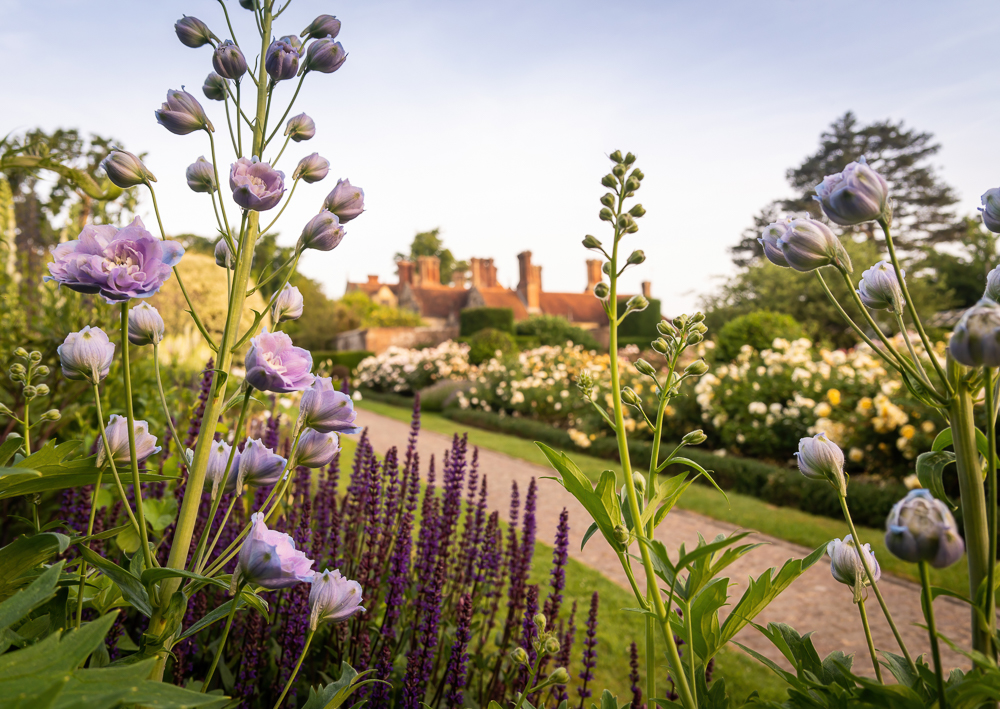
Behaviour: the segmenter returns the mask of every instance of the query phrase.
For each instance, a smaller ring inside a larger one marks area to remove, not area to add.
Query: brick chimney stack
[[[642,295],[648,299],[652,298],[651,293],[651,281],[643,281],[641,284]]]
[[[471,286],[481,289],[484,288],[497,288],[496,268],[493,264],[493,258],[474,258],[470,258]]]
[[[451,276],[451,281],[453,286],[458,289],[465,289],[466,285],[466,272],[456,269]]]
[[[423,288],[432,288],[441,286],[440,277],[440,261],[438,257],[432,256],[420,256],[418,259],[419,281],[418,285]]]
[[[520,279],[517,289],[519,295],[526,306],[529,313],[540,313],[541,278],[541,266],[531,265],[531,251],[525,251],[518,254]]]
[[[401,285],[405,284],[412,286],[413,284],[414,272],[414,265],[412,261],[406,260],[401,260],[397,262],[397,267],[398,283]]]
[[[379,286],[379,275],[373,275],[369,274],[367,277],[367,285],[372,286]]]
[[[586,261],[587,273],[587,285],[584,293],[591,293],[594,287],[603,280],[602,261],[598,259],[589,259]]]

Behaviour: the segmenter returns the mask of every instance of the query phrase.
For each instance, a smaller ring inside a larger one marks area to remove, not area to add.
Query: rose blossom
[[[273,169],[268,163],[259,161],[256,157],[251,159],[244,157],[232,164],[230,175],[230,184],[235,202],[243,208],[259,212],[271,209],[277,205],[285,191],[284,184],[284,173]]]

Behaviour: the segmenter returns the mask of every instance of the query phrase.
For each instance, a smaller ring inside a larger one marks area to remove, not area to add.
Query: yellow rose
[[[912,439],[916,432],[916,430],[914,426],[910,424],[906,424],[900,428],[900,435],[907,440]]]

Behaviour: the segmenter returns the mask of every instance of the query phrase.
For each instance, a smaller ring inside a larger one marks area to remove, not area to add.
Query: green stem
[[[145,523],[135,435],[135,418],[133,408],[132,389],[130,371],[128,329],[128,315],[129,307],[127,301],[121,304],[121,326],[122,360],[124,391],[128,429],[128,439],[137,519],[139,535],[145,563],[148,569],[154,568],[154,562],[149,545]]]
[[[162,383],[158,353],[158,343],[154,343],[153,348],[155,376],[160,400],[170,432],[178,454],[182,459],[184,455],[184,448],[183,443],[176,430],[170,414]]]
[[[97,479],[92,494],[91,508],[88,521],[87,534],[88,537],[92,535],[96,516],[98,494],[101,488],[102,481],[104,470],[103,466],[99,469]],[[80,568],[80,581],[78,593],[76,628],[79,629],[82,622],[83,600],[86,578],[86,561],[81,559]]]
[[[223,236],[226,240],[234,259],[236,258],[236,245],[233,240],[224,203],[222,199],[220,191],[219,206],[221,213],[224,230]],[[218,170],[215,146],[213,132],[207,131],[210,141],[210,146],[214,176],[217,190],[220,190],[220,176]],[[215,192],[212,193],[213,203],[213,207],[215,207]],[[219,216],[217,212],[217,221]]]
[[[24,417],[23,421],[24,431],[24,441],[25,455],[26,457],[31,455],[30,435],[30,401],[25,399],[24,410]]]
[[[266,147],[275,136],[280,129],[296,100],[305,78],[308,72],[303,72],[299,80],[292,98],[271,134],[267,138],[261,147]]]
[[[227,85],[227,97],[225,97],[224,102],[228,128],[234,153],[237,157],[240,157],[237,142],[233,128],[231,116],[229,108],[229,100],[228,96],[229,90]],[[237,121],[240,119],[237,115]]]
[[[933,390],[933,386],[915,350],[901,314],[894,311],[897,326],[904,340],[913,362],[922,382],[926,385],[929,390]],[[928,353],[932,358],[934,353]]]
[[[919,561],[918,565],[922,589],[921,599],[924,615],[927,622],[932,654],[935,670],[939,709],[947,708],[944,686],[943,674],[940,656],[939,644],[936,630],[927,561]]]
[[[205,551],[204,558],[204,563],[211,559],[211,555],[215,548],[223,530],[234,508],[240,497],[234,494],[212,541]],[[200,574],[203,570],[203,564],[200,568],[196,568],[195,572]]]
[[[881,666],[878,661],[876,653],[863,598],[857,603],[859,610],[866,638],[871,659],[878,683],[884,683],[881,670]]]
[[[111,447],[107,437],[98,385],[94,385],[94,392],[97,416],[99,421],[99,427],[106,459],[112,471],[118,493],[128,517],[131,523],[134,527],[138,537],[139,529],[139,524],[132,511],[131,507],[128,503],[124,487],[115,464]]]
[[[273,709],[279,709],[282,703],[297,675],[315,634],[315,631],[310,629],[308,633],[301,653],[290,677],[286,684]]]
[[[296,178],[293,182],[293,186],[290,191],[289,194],[281,208],[273,220],[265,228],[261,230],[261,234],[267,234],[270,230],[278,221],[290,202],[300,178]]]
[[[985,380],[985,405],[988,423],[987,428],[988,450],[986,489],[987,519],[989,527],[988,540],[986,599],[986,617],[989,623],[988,627],[991,644],[991,655],[996,659],[997,651],[994,641],[996,626],[996,603],[995,574],[997,551],[998,517],[997,486],[997,466],[996,417],[994,405],[994,371],[987,366],[984,370]]]
[[[202,694],[207,691],[215,672],[223,652],[232,624],[235,615],[242,590],[243,584],[239,584],[233,599],[232,606],[218,647],[201,690]]]
[[[239,81],[236,81],[236,100],[235,98],[237,117],[236,123],[237,141],[237,155],[242,157],[242,125],[240,122],[240,117],[242,113],[241,104],[241,85]]]
[[[534,667],[526,681],[524,690],[520,693],[517,701],[513,708],[514,709],[520,709],[531,690],[532,685],[539,672],[542,660],[544,656],[542,653],[539,653]]]
[[[286,138],[283,145],[281,149],[275,158],[270,163],[273,168],[276,164],[279,159],[280,159],[288,145],[291,137],[290,133]]]
[[[883,613],[891,629],[899,647],[913,673],[917,675],[917,670],[913,661],[880,591],[867,560],[866,555],[859,552],[863,547],[850,514],[845,495],[838,493],[838,497],[853,540],[867,578]]]

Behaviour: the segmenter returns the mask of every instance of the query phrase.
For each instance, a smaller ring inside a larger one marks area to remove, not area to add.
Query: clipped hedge
[[[658,336],[656,328],[661,319],[661,302],[657,299],[649,299],[649,306],[644,310],[631,313],[619,326],[618,330],[619,338],[644,338],[647,344]],[[627,299],[620,299],[617,304],[617,313],[619,318],[625,311]]]
[[[514,318],[512,308],[498,308],[481,307],[464,309],[460,313],[460,335],[467,338],[484,329],[492,329],[514,334]]]
[[[332,360],[333,367],[339,365],[346,367],[353,373],[360,362],[368,357],[373,356],[373,352],[362,350],[329,351],[324,350],[312,351],[313,362],[319,363],[328,360]]]
[[[696,448],[686,448],[684,455],[713,473],[712,477],[721,488],[752,496],[775,505],[795,508],[808,513],[839,519],[843,517],[838,499],[832,486],[809,480],[796,471],[751,459],[718,456]],[[576,451],[596,457],[619,461],[617,443],[614,438],[600,438],[586,449],[577,447],[565,431],[534,420],[501,416],[491,412],[450,408],[444,410],[443,415],[459,423],[542,442],[559,449]],[[853,483],[848,490],[851,513],[856,524],[882,529],[893,504],[909,491],[900,483],[887,481],[883,483]],[[651,441],[629,440],[630,457],[641,467],[645,468],[651,454]],[[665,443],[660,449],[669,452],[676,444]]]

